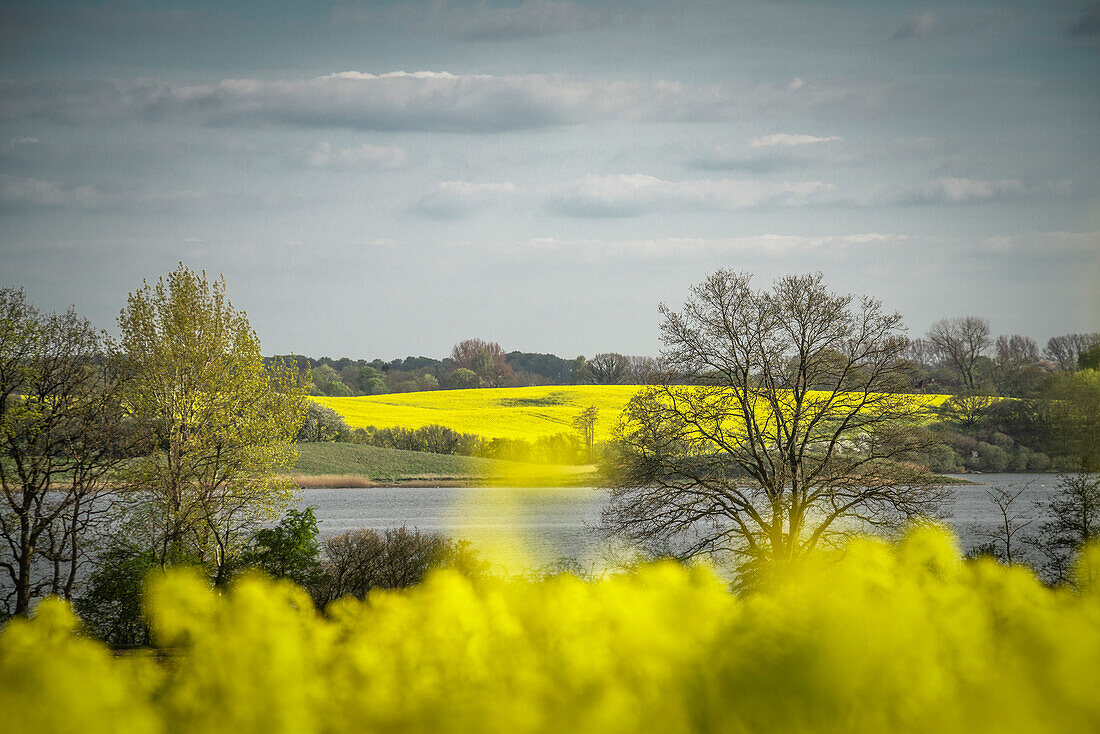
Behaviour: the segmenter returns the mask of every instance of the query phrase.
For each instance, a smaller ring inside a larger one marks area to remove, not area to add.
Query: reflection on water
[[[589,562],[602,552],[601,540],[595,529],[608,496],[604,491],[592,488],[451,488],[390,488],[305,490],[299,500],[300,507],[315,506],[323,537],[358,527],[381,529],[402,525],[472,540],[479,545],[490,539],[523,538],[527,564],[534,568],[567,556]],[[1056,474],[988,474],[959,477],[974,483],[957,485],[955,501],[948,507],[948,520],[959,536],[963,550],[982,542],[976,530],[993,528],[1000,517],[984,491],[989,486],[1028,485],[1015,506],[1016,510],[1039,517],[1034,502],[1047,499],[1058,484]]]

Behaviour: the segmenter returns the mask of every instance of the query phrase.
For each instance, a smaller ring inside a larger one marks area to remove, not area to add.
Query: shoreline
[[[290,475],[301,490],[333,489],[383,489],[404,488],[413,489],[436,488],[519,487],[526,488],[559,487],[600,487],[598,475],[592,473],[561,475],[534,475],[519,477],[488,476],[484,477],[424,476],[394,479],[372,479],[364,475]],[[980,483],[968,478],[940,475],[936,478],[946,485],[970,485]]]
[[[375,479],[362,475],[290,475],[301,490],[334,489],[406,488],[411,489],[436,488],[473,488],[490,486],[503,487],[590,487],[599,486],[598,478],[594,473],[564,475],[556,474],[516,476],[490,476],[480,477],[464,476],[424,476],[395,479]]]

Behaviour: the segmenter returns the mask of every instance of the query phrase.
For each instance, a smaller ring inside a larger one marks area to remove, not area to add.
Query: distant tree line
[[[1042,349],[1034,339],[1017,333],[993,337],[988,320],[975,315],[941,320],[931,325],[925,337],[910,341],[907,352],[914,391],[953,395],[938,411],[940,420],[933,428],[940,436],[939,446],[924,458],[933,470],[944,472],[972,471],[993,472],[1016,471],[1073,471],[1084,465],[1094,466],[1099,459],[1095,438],[1100,430],[1100,383],[1096,371],[1100,366],[1100,333],[1073,333],[1050,338]]]
[[[454,344],[450,357],[439,359],[420,356],[388,361],[328,357],[312,358],[296,355],[283,355],[270,360],[295,364],[306,383],[309,394],[341,397],[451,389],[581,384],[648,384],[661,370],[659,361],[651,357],[627,356],[616,353],[600,353],[589,359],[582,355],[570,360],[543,353],[507,352],[497,343],[474,338]]]

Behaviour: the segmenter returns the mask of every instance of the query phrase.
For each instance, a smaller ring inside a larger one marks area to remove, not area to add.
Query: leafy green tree
[[[1100,370],[1084,369],[1071,373],[1062,373],[1053,377],[1044,391],[1042,405],[1043,411],[1042,416],[1046,423],[1051,447],[1061,454],[1070,457],[1076,465],[1092,471],[1100,465]]]
[[[290,508],[277,526],[258,530],[254,535],[253,547],[245,559],[245,564],[260,569],[274,578],[287,578],[307,588],[316,584],[321,573],[319,534],[314,508],[310,507],[302,511]]]
[[[306,414],[295,440],[300,443],[313,442],[328,442],[345,440],[351,431],[342,416],[333,409],[310,400],[307,403]]]
[[[1078,358],[1078,367],[1083,370],[1087,369],[1092,370],[1100,370],[1100,344],[1097,345],[1080,354]]]
[[[165,567],[175,555],[194,555],[220,581],[255,527],[278,517],[291,501],[294,489],[290,477],[280,473],[292,467],[297,456],[292,443],[305,416],[306,402],[296,369],[277,361],[265,367],[258,338],[243,311],[236,310],[227,297],[224,278],[212,282],[181,264],[169,275],[132,293],[119,317],[120,340],[113,348],[115,362],[125,374],[123,403],[128,412],[154,436],[156,449],[134,461],[127,471],[133,504],[129,519],[135,536],[145,538],[158,564]]]
[[[311,370],[311,376],[315,390],[310,391],[315,393],[328,396],[341,397],[351,396],[353,393],[349,386],[342,381],[339,374],[328,364],[321,364]]]
[[[117,545],[107,550],[101,555],[96,568],[87,581],[84,593],[75,600],[74,607],[87,631],[113,647],[128,649],[149,644],[150,632],[143,613],[143,594],[145,581],[149,573],[158,567],[158,561],[153,552],[148,550],[135,553],[132,549],[124,545]]]
[[[480,386],[481,381],[477,374],[468,368],[460,367],[453,372],[449,380],[450,387],[456,389],[462,389],[475,388]]]

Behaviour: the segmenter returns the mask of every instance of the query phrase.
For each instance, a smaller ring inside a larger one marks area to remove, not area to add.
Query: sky
[[[761,288],[781,274],[821,271],[834,291],[875,297],[904,316],[914,339],[937,319],[974,314],[989,318],[994,334],[1025,333],[1043,344],[1051,335],[1100,329],[1100,3],[1047,0],[1039,2],[631,2],[566,0],[383,2],[0,2],[0,286],[21,287],[41,310],[75,308],[110,332],[129,292],[183,264],[226,279],[231,300],[247,313],[267,353],[362,357],[445,356],[456,341],[479,336],[511,352],[659,354],[658,303],[680,306],[694,285],[719,268],[750,271]]]

